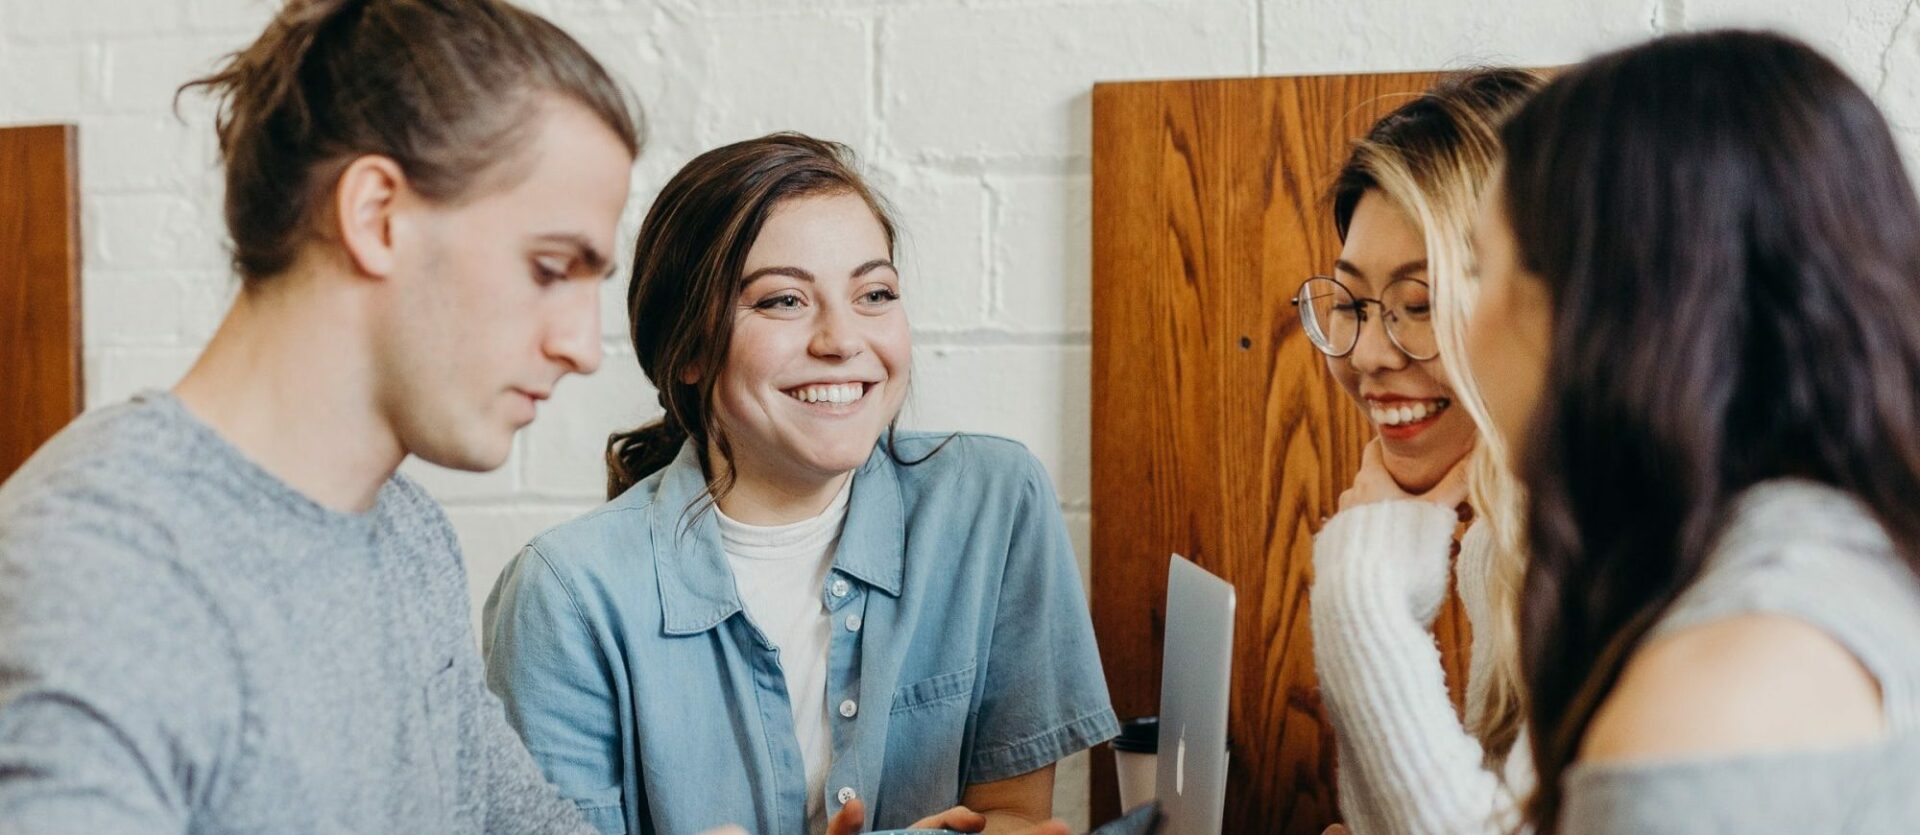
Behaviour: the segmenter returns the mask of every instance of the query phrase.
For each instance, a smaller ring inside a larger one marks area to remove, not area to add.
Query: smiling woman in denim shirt
[[[890,217],[840,145],[782,133],[713,150],[693,160],[667,184],[639,230],[629,302],[634,349],[666,412],[663,420],[609,439],[609,503],[539,536],[507,567],[486,606],[483,631],[490,681],[544,772],[606,833],[689,833],[731,822],[763,835],[905,827],[997,832],[1066,832],[1050,818],[1054,763],[1117,733],[1078,571],[1050,481],[1024,446],[997,437],[895,431],[894,423],[907,391],[911,350]]]

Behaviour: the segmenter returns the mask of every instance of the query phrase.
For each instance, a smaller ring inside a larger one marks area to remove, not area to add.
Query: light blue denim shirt
[[[1115,736],[1118,730],[1100,665],[1082,585],[1054,492],[1042,468],[1020,444],[989,436],[961,435],[920,464],[902,465],[881,444],[853,478],[846,521],[825,587],[816,590],[834,620],[827,665],[832,747],[825,799],[829,816],[855,796],[864,800],[874,829],[898,828],[958,803],[967,785],[1019,776]],[[603,832],[683,835],[734,822],[759,835],[805,835],[807,788],[777,650],[745,615],[712,512],[697,512],[706,481],[690,444],[673,463],[597,510],[539,535],[504,571],[484,609],[483,639],[489,681],[544,772]],[[902,432],[895,443],[899,459],[920,460],[949,436]]]

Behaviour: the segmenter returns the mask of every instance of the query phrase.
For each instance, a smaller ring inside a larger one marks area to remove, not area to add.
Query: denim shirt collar
[[[687,635],[708,631],[743,609],[712,509],[701,512],[707,483],[695,446],[690,440],[661,474],[661,482],[652,505],[651,533],[664,630],[669,635]],[[847,516],[834,557],[834,571],[853,578],[897,598],[903,587],[906,532],[898,481],[882,441],[854,475]]]

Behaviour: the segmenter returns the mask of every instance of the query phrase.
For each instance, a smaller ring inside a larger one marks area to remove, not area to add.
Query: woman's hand
[[[964,806],[956,806],[946,811],[920,820],[911,825],[910,829],[940,829],[972,833],[984,831],[987,825],[987,817]]]
[[[909,829],[947,830],[970,833],[981,832],[987,824],[986,817],[963,806],[956,806],[946,811],[917,821]],[[849,801],[829,822],[826,835],[856,835],[861,832],[865,822],[864,803],[857,799]]]
[[[1434,487],[1420,494],[1409,494],[1396,482],[1385,466],[1380,440],[1376,438],[1367,445],[1364,451],[1362,464],[1351,486],[1340,495],[1337,508],[1342,511],[1360,505],[1397,500],[1417,499],[1456,509],[1467,503],[1467,466],[1471,455],[1463,456]]]
[[[918,821],[907,828],[913,830],[944,830],[968,833],[984,832],[988,824],[987,817],[964,806],[958,806]],[[857,835],[865,824],[864,805],[856,799],[847,803],[828,824],[827,835]],[[1061,821],[1052,820],[1021,831],[1018,835],[1071,835],[1071,830]]]
[[[855,799],[844,804],[839,812],[832,817],[828,824],[827,835],[856,835],[862,831],[865,822],[864,805],[861,800]]]

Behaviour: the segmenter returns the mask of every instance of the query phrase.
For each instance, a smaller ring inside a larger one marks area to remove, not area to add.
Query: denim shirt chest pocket
[[[894,797],[949,798],[956,804],[961,796],[966,747],[970,742],[969,725],[977,664],[969,661],[964,666],[905,684],[893,692],[884,768],[887,795]]]

